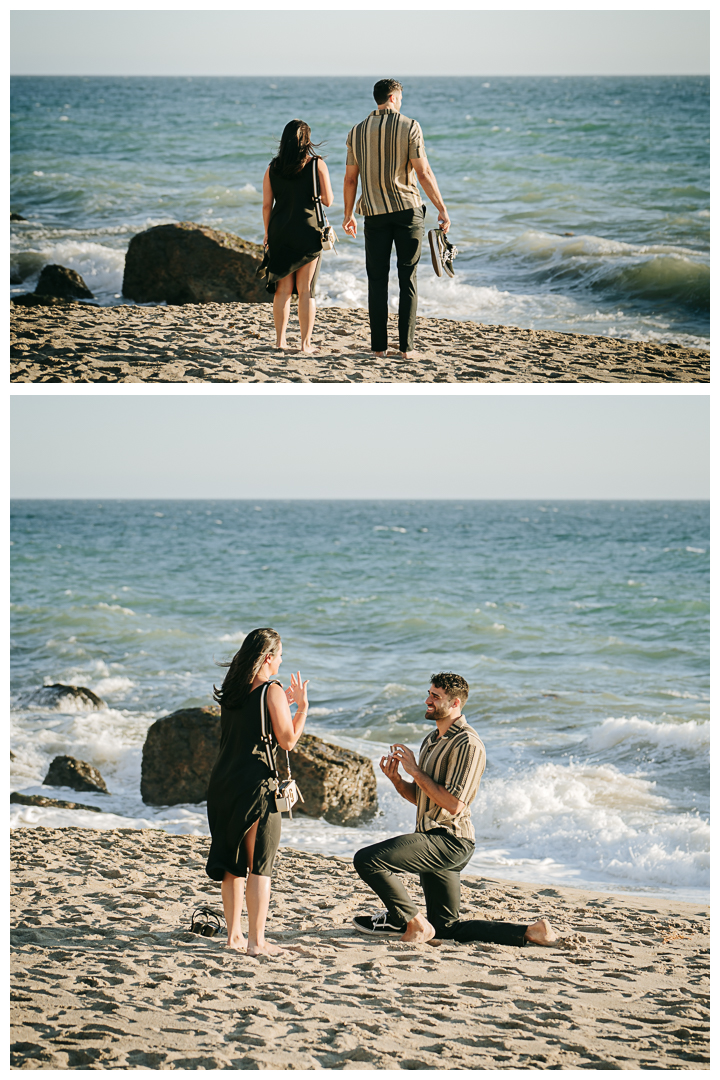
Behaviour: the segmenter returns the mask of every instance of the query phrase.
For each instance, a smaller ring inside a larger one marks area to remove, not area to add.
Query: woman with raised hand
[[[214,688],[214,697],[221,705],[221,745],[208,787],[207,810],[212,841],[205,871],[212,879],[220,882],[230,948],[253,955],[262,953],[273,955],[283,950],[265,939],[265,925],[269,904],[272,870],[280,839],[281,815],[275,805],[274,782],[262,737],[261,705],[263,689],[266,685],[266,707],[272,733],[272,758],[278,746],[290,752],[303,732],[308,710],[307,681],[302,682],[299,672],[291,677],[290,686],[285,692],[276,677],[282,661],[282,644],[278,633],[267,627],[249,632],[230,664],[221,689]],[[248,915],[247,945],[240,926],[244,897]],[[289,708],[292,702],[298,706],[293,717]]]
[[[313,172],[317,169],[318,194],[324,206],[332,206],[333,196],[328,169],[310,139],[311,131],[306,122],[296,119],[285,125],[276,157],[271,161],[263,179],[263,216],[265,233],[264,240],[268,258],[267,289],[274,293],[273,310],[277,348],[289,348],[286,337],[292,294],[297,294],[301,341],[300,352],[315,353],[311,340],[315,316],[315,287],[322,257],[321,231],[315,206]]]

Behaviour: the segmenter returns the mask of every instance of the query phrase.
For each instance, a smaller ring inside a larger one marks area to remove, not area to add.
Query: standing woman
[[[248,955],[281,953],[281,948],[265,940],[265,924],[268,911],[272,870],[280,839],[281,815],[275,805],[274,788],[261,737],[261,691],[267,682],[266,706],[273,733],[273,757],[278,744],[283,750],[292,750],[302,733],[308,712],[307,681],[302,684],[299,672],[291,677],[290,687],[285,691],[275,677],[282,661],[282,644],[278,633],[268,628],[251,631],[230,663],[221,689],[214,688],[214,696],[221,706],[221,745],[208,787],[207,810],[212,841],[206,867],[209,877],[220,882],[229,947],[241,951],[247,946],[241,930],[241,916],[247,875],[246,901],[248,916]],[[294,717],[290,714],[290,702],[298,705]]]
[[[317,350],[310,344],[315,317],[315,286],[322,256],[321,234],[313,201],[313,161],[317,159],[319,193],[322,203],[328,207],[333,204],[333,196],[328,169],[324,161],[316,155],[309,126],[299,119],[288,122],[283,131],[278,152],[266,171],[263,182],[263,198],[264,242],[268,252],[268,290],[274,292],[273,309],[277,348],[287,349],[286,332],[293,292],[298,295],[298,312],[301,334],[301,351],[308,354]]]

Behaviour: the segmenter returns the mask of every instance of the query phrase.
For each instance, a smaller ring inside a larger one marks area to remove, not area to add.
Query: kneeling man
[[[387,910],[378,916],[358,916],[352,921],[356,929],[374,937],[393,937],[408,942],[424,942],[436,938],[467,942],[480,941],[506,945],[551,944],[558,939],[546,918],[529,925],[481,920],[459,921],[460,873],[473,855],[475,834],[469,810],[485,767],[486,755],[483,743],[461,713],[470,689],[464,678],[451,672],[432,675],[424,717],[436,721],[436,730],[428,734],[421,745],[418,762],[410,749],[400,743],[391,747],[391,753],[380,761],[381,770],[391,781],[399,794],[417,807],[416,832],[386,840],[357,851],[353,862],[359,875],[379,897]],[[427,919],[412,902],[395,872],[418,873],[426,901]],[[412,780],[408,782],[399,775],[400,764]]]

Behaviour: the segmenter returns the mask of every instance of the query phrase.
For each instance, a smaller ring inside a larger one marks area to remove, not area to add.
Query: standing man
[[[425,152],[422,132],[419,123],[401,114],[402,85],[394,79],[382,79],[374,85],[373,94],[378,108],[350,131],[347,140],[346,173],[344,183],[344,231],[353,237],[357,236],[357,224],[354,213],[358,182],[361,178],[362,189],[356,210],[365,217],[364,228],[372,352],[377,356],[385,356],[387,348],[388,284],[392,245],[396,250],[400,293],[398,319],[400,352],[404,358],[412,357],[417,307],[416,271],[422,248],[425,209],[413,175],[413,170],[428,197],[438,210],[439,227],[447,234],[450,219]]]
[[[353,861],[358,874],[380,898],[387,910],[380,915],[355,917],[352,924],[361,932],[376,938],[394,937],[407,942],[424,942],[436,937],[465,943],[477,941],[522,946],[527,942],[549,946],[558,939],[546,918],[527,925],[479,920],[459,921],[460,873],[474,853],[474,830],[468,807],[476,795],[487,758],[482,741],[461,713],[469,691],[467,681],[455,673],[432,675],[424,716],[435,721],[437,729],[424,738],[417,763],[411,749],[401,744],[391,747],[391,754],[381,759],[380,768],[402,796],[417,807],[415,833],[387,839],[357,852]],[[420,913],[395,875],[396,871],[418,874],[425,897],[427,918]],[[411,782],[402,779],[397,768],[401,763]]]

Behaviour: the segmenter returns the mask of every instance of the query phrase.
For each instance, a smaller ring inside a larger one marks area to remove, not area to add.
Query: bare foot
[[[236,951],[245,951],[246,947],[246,942],[244,937],[240,937],[230,940],[229,938],[225,946]]]
[[[302,345],[299,351],[305,354],[314,354],[317,350],[316,346],[308,345]]]
[[[527,928],[525,935],[526,940],[531,943],[544,946],[550,946],[554,944],[558,941],[558,936],[554,931],[546,918],[542,918]]]
[[[379,358],[385,358],[387,355],[387,350],[379,352],[375,351],[373,352],[373,356]]]
[[[429,921],[423,915],[419,914],[408,922],[406,930],[400,939],[401,941],[415,943],[421,943],[429,941],[435,937],[435,930]]]
[[[412,350],[407,352],[401,352],[402,359],[415,359],[419,355],[417,351]]]
[[[286,952],[283,948],[266,941],[261,944],[260,943],[253,945],[248,944],[247,949],[247,955],[254,956],[260,955],[260,954],[273,956]]]
[[[278,349],[282,350],[287,349],[291,346],[285,341],[282,342],[276,342],[275,348]]]

